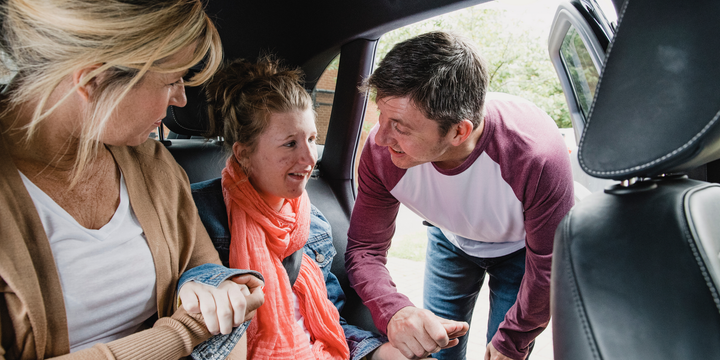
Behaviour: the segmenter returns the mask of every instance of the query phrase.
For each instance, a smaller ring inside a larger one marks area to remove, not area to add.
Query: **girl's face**
[[[249,178],[251,183],[265,201],[274,209],[279,210],[286,199],[293,199],[301,196],[317,160],[315,114],[310,108],[303,111],[298,110],[284,113],[270,113],[268,127],[258,136],[255,151],[246,158],[244,164],[249,170]],[[239,156],[244,146],[236,143],[233,149],[237,158],[243,158]]]

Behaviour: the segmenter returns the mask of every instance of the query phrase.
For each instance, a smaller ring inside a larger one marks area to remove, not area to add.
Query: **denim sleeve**
[[[386,337],[380,335],[360,328],[356,326],[348,324],[341,315],[340,323],[345,333],[346,340],[349,347],[351,360],[359,360],[366,356],[384,343],[388,341]],[[330,272],[326,277],[326,286],[328,294],[328,298],[335,306],[341,313],[345,303],[345,296],[340,284],[335,275]]]
[[[216,287],[229,278],[237,275],[250,274],[255,276],[264,281],[263,277],[259,272],[250,270],[230,269],[220,265],[208,263],[203,265],[198,266],[185,272],[180,278],[177,289],[177,294],[183,285],[190,281],[194,281],[199,283]],[[248,321],[233,329],[230,334],[224,335],[220,334],[214,336],[197,346],[190,355],[195,360],[218,360],[223,359],[230,353],[244,333],[251,321]]]
[[[212,337],[196,347],[191,354],[192,359],[197,360],[221,360],[226,358],[233,349],[245,332],[250,323],[251,319],[233,329],[232,333],[225,335],[220,334]]]
[[[259,272],[251,270],[231,269],[217,264],[207,263],[188,270],[180,277],[177,288],[177,294],[183,285],[189,281],[194,281],[199,283],[216,287],[229,278],[238,275],[251,274],[264,281],[263,277]]]

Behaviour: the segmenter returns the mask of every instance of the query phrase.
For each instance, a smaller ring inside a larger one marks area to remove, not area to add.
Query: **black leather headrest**
[[[187,99],[187,103],[185,107],[168,106],[166,117],[163,120],[164,125],[168,127],[172,132],[183,135],[198,136],[203,136],[208,128],[207,102],[204,94],[203,87],[199,86],[195,87],[185,87]]]
[[[720,24],[717,17],[720,12],[720,1],[691,2],[674,0],[628,0],[621,14],[617,34],[610,47],[591,113],[580,143],[578,155],[583,170],[596,178],[627,179],[635,177],[650,177],[665,173],[685,171],[713,160],[720,158],[720,128],[718,121],[720,106]]]

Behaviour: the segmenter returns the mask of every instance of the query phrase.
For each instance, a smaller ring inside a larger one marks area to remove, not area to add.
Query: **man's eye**
[[[393,121],[392,124],[393,129],[394,129],[400,134],[405,134],[407,133],[399,129],[399,124],[397,122]]]

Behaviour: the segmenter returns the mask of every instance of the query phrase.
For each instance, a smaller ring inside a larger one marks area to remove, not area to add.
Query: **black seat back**
[[[720,209],[720,185],[691,180],[682,175],[661,175],[685,171],[720,158],[720,127],[717,123],[720,106],[720,70],[716,63],[720,52],[720,28],[715,18],[720,9],[720,3],[646,0],[626,1],[616,36],[611,46],[587,126],[581,140],[579,155],[581,166],[590,175],[623,181],[617,185],[583,199],[567,215],[556,232],[552,280],[552,301],[554,354],[556,359],[699,359],[720,358]]]

